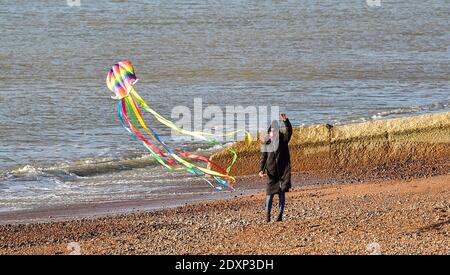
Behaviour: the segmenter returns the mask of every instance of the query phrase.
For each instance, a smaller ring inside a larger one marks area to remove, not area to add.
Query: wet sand
[[[78,241],[81,254],[369,254],[373,253],[390,254],[450,254],[450,176],[447,163],[426,173],[394,174],[390,177],[356,178],[351,184],[349,178],[344,179],[347,183],[316,184],[305,186],[297,186],[288,194],[284,221],[265,224],[264,219],[264,193],[190,204],[180,207],[149,212],[140,212],[44,223],[8,224],[0,226],[0,254],[69,254],[68,244]],[[432,174],[435,170],[442,171],[441,175]],[[272,215],[276,215],[276,204]]]
[[[19,210],[4,212],[0,212],[0,225],[11,224],[18,224],[41,223],[72,220],[86,218],[94,218],[105,217],[113,215],[147,211],[155,211],[177,207],[201,201],[207,201],[230,198],[256,193],[255,192],[260,189],[254,188],[247,188],[237,191],[227,191],[212,193],[186,194],[162,195],[156,198],[142,199],[132,199],[119,201],[82,203],[62,205],[56,205],[36,208],[28,210]]]

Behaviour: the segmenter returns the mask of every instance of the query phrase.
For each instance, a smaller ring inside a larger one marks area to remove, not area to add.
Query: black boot
[[[282,216],[278,216],[277,221],[277,222],[281,222],[282,220]]]

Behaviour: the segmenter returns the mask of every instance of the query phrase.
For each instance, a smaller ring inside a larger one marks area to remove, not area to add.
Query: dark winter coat
[[[286,129],[286,133],[279,132],[279,136],[278,149],[274,150],[262,150],[260,164],[260,170],[267,174],[268,179],[266,191],[267,196],[280,193],[280,191],[284,192],[288,192],[291,187],[291,176],[290,155],[288,145],[293,132],[292,126],[288,119],[284,122]],[[266,148],[270,148],[270,146],[277,143],[268,139],[263,146]]]

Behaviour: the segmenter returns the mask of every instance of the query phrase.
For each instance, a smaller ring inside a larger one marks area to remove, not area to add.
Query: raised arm
[[[285,113],[281,113],[280,116],[281,119],[285,125],[286,129],[286,134],[284,136],[284,140],[287,144],[289,142],[292,136],[293,130],[292,126],[290,122]]]

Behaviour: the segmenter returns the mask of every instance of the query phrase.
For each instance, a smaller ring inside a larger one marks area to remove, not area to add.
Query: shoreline
[[[176,195],[176,198],[171,198],[137,199],[96,203],[92,202],[64,205],[57,205],[32,209],[19,210],[4,212],[0,212],[0,225],[17,224],[49,223],[82,219],[90,219],[110,217],[125,214],[144,212],[151,212],[174,208],[206,201],[212,201],[221,200],[229,198],[245,196],[250,194],[251,190],[242,191],[224,192],[224,194],[199,194],[195,196],[191,195]]]
[[[292,171],[299,175],[296,180],[302,185],[327,183],[360,182],[372,180],[419,178],[429,175],[446,174],[450,169],[450,111],[436,114],[430,114],[352,124],[332,126],[324,125],[316,125],[294,129],[294,136],[290,143]],[[201,200],[217,199],[235,196],[224,192],[204,191],[189,194],[190,189],[185,189],[177,194],[163,194],[155,196],[151,193],[143,193],[134,199],[107,197],[111,201],[85,202],[81,199],[70,204],[63,200],[50,206],[34,206],[30,203],[31,210],[0,211],[0,224],[60,220],[125,213],[129,213],[137,210],[150,211],[179,206],[184,204]],[[265,189],[256,175],[259,161],[259,152],[258,141],[249,145],[238,142],[230,146],[238,153],[239,157],[233,169],[233,175],[237,175],[239,180],[236,194],[254,192]],[[133,160],[125,160],[119,163],[111,162],[88,168],[86,164],[71,167],[68,172],[101,173],[107,168],[122,169],[144,167],[146,162]],[[219,151],[209,157],[223,166],[229,165],[229,152]]]
[[[208,192],[193,194],[166,195],[147,199],[132,199],[123,201],[59,205],[31,210],[0,212],[0,254],[68,254],[67,245],[73,242],[80,244],[82,254],[331,254],[368,254],[367,246],[374,243],[380,246],[382,254],[450,254],[450,193],[449,122],[443,119],[450,116],[449,112],[441,115],[436,127],[423,126],[425,130],[387,135],[367,135],[374,132],[384,133],[383,125],[398,121],[408,124],[408,120],[388,120],[365,124],[339,126],[335,131],[346,136],[357,137],[329,143],[309,143],[310,147],[305,147],[305,133],[312,137],[320,138],[319,130],[324,127],[296,129],[298,136],[292,143],[293,177],[293,190],[287,194],[287,203],[284,222],[264,224],[264,198],[265,180],[251,173],[252,165],[247,165],[247,172],[240,176],[236,192]],[[237,170],[242,172],[243,163],[257,163],[256,142],[249,147],[234,144],[242,158]],[[417,121],[425,123],[434,116],[425,115],[412,118],[412,124],[417,125]],[[277,201],[276,197],[272,215],[277,211]],[[404,125],[394,125],[405,130]],[[374,162],[370,162],[373,154]]]
[[[133,199],[120,201],[102,202],[97,203],[93,202],[62,205],[56,205],[26,210],[20,210],[0,212],[0,225],[17,224],[47,223],[85,219],[106,218],[124,214],[130,214],[144,212],[152,212],[205,202],[211,202],[220,200],[238,198],[244,196],[253,195],[265,191],[265,181],[254,175],[239,176],[239,183],[235,191],[220,191],[212,193],[166,195],[158,198],[138,199]],[[322,171],[309,171],[302,173],[292,173],[293,188],[301,188],[309,186],[321,186],[347,184],[358,184],[368,182],[381,182],[389,180],[410,180],[449,174],[450,170],[450,159],[448,160],[426,161],[414,161],[396,165],[382,166],[372,169],[348,169],[337,172],[328,170]]]
[[[29,209],[6,211],[0,212],[0,225],[15,224],[49,223],[53,222],[74,220],[88,218],[99,218],[139,212],[152,212],[161,210],[174,208],[202,201],[212,201],[243,196],[260,192],[263,185],[257,183],[257,176],[243,176],[241,182],[240,188],[233,191],[229,190],[210,192],[201,192],[194,194],[185,193],[166,195],[158,195],[158,197],[133,199],[116,201],[102,202],[90,202],[61,205],[60,204]]]
[[[375,243],[379,244],[381,254],[450,254],[449,234],[450,230],[450,174],[415,179],[372,181],[355,184],[329,184],[297,187],[287,194],[287,205],[284,222],[264,224],[264,193],[235,198],[190,204],[185,206],[151,212],[121,214],[116,216],[55,222],[8,225],[0,225],[0,254],[69,254],[68,243],[79,242],[82,254],[308,254],[369,254],[368,245]]]

